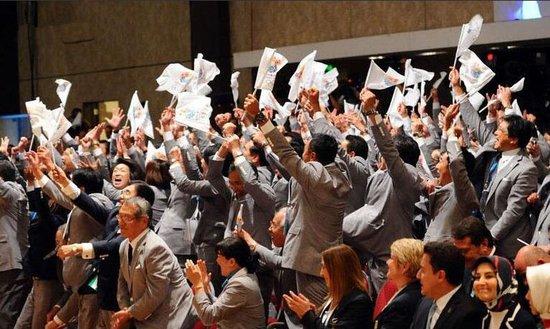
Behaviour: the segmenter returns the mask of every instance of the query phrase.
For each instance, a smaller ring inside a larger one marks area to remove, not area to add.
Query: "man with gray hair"
[[[132,197],[125,201],[119,212],[118,218],[121,235],[127,238],[122,243],[120,249],[120,269],[117,298],[121,311],[114,314],[112,320],[113,328],[122,328],[132,320],[137,328],[191,328],[195,320],[195,316],[192,306],[192,293],[176,258],[164,241],[148,228],[151,215],[151,207],[148,201],[140,197]]]

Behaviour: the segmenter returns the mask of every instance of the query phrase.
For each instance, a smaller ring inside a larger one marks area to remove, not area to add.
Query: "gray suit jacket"
[[[348,204],[346,208],[346,214],[349,214],[365,205],[365,193],[368,179],[371,173],[371,169],[367,160],[359,156],[351,157],[344,153],[346,152],[341,147],[338,154],[347,167],[347,172],[351,181],[352,189],[350,192]]]
[[[217,299],[212,301],[206,293],[202,292],[196,294],[193,300],[193,305],[203,323],[208,326],[216,322],[219,329],[242,329],[265,328],[265,319],[263,306],[263,302],[257,278],[255,274],[249,274],[246,268],[242,268],[228,279]]]
[[[229,205],[229,211],[225,237],[231,236],[235,225],[235,220],[239,210],[240,204],[243,204],[243,218],[244,222],[243,227],[257,242],[266,247],[271,246],[271,240],[268,231],[270,222],[274,215],[276,199],[274,191],[268,183],[262,183],[258,178],[251,165],[242,157],[237,157],[235,164],[244,183],[244,188],[247,194],[237,199],[233,191],[229,189],[221,172],[223,161],[211,160],[207,178],[215,189],[225,200]]]
[[[375,172],[369,179],[367,183],[365,205],[354,212],[346,216],[343,227],[345,243],[357,249],[363,257],[374,257],[384,260],[390,257],[390,246],[396,239],[412,237],[412,223],[415,204],[418,200],[422,190],[421,179],[416,168],[403,162],[396,149],[389,133],[381,122],[372,129],[373,134],[379,149],[387,164],[388,170]]]
[[[291,211],[292,223],[286,237],[282,266],[312,275],[320,276],[321,252],[332,246],[342,243],[342,223],[351,187],[350,181],[341,168],[334,163],[324,166],[317,162],[305,163],[292,148],[282,134],[275,128],[265,134],[273,150],[294,180],[292,180]]]
[[[28,229],[29,225],[28,212],[28,201],[27,196],[22,186],[16,182],[4,181],[0,177],[0,272],[15,269],[22,269],[22,263],[23,257],[28,248]]]
[[[104,233],[104,224],[95,220],[93,214],[88,214],[81,209],[72,205],[72,201],[59,190],[51,180],[47,180],[49,181],[42,187],[42,191],[48,195],[53,200],[65,208],[72,209],[68,217],[65,232],[65,236],[67,240],[67,244],[90,242],[101,240]],[[89,260],[85,260],[79,257],[68,257],[63,262],[63,280],[65,284],[75,291],[88,280],[92,265]],[[96,202],[101,204],[107,209],[115,207],[106,195],[96,193],[89,194]]]
[[[497,172],[488,188],[486,202],[480,206],[486,223],[496,241],[496,254],[513,259],[518,250],[523,246],[517,239],[519,238],[525,241],[530,241],[532,237],[532,231],[527,212],[527,196],[537,190],[537,170],[530,158],[521,152],[513,158],[506,166]]]
[[[191,306],[192,302],[192,292],[174,255],[163,240],[153,232],[149,230],[140,240],[133,252],[132,262],[128,264],[128,251],[129,243],[128,239],[124,240],[120,247],[120,272],[118,282],[117,298],[120,308],[127,308],[135,320],[136,327],[140,329],[170,329],[191,328],[195,320],[195,314]]]
[[[543,202],[542,208],[540,211],[537,222],[535,227],[535,231],[532,239],[531,244],[539,246],[544,246],[550,244],[550,231],[549,233],[550,225],[550,196],[546,196],[546,198]],[[547,175],[539,189],[539,196],[543,189],[548,189],[550,185],[550,175]]]
[[[434,241],[449,238],[451,237],[451,231],[458,222],[472,213],[472,211],[478,208],[479,204],[474,187],[470,181],[464,163],[462,154],[457,142],[449,142],[448,150],[451,156],[450,168],[453,181],[445,186],[436,188],[434,192],[429,195],[429,204],[427,208],[431,219],[428,229],[424,238],[424,242]]]
[[[171,170],[177,186],[180,191],[186,194],[200,196],[200,218],[192,241],[197,245],[204,243],[213,245],[222,240],[228,214],[228,203],[216,190],[212,184],[208,181],[203,179],[197,180],[191,180],[183,171],[180,165],[172,165]]]

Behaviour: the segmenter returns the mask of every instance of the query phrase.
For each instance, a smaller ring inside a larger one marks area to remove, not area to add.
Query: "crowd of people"
[[[499,86],[483,119],[468,99],[455,68],[448,74],[455,103],[441,106],[436,88],[431,91],[431,101],[415,109],[399,104],[400,121],[381,115],[376,94],[366,88],[357,93],[361,109],[344,112],[336,99],[328,109],[319,99],[318,89],[302,90],[293,112],[283,123],[274,121],[274,108],[261,108],[254,94],[247,95],[241,108],[215,116],[216,129],[206,132],[175,123],[173,107],[163,109],[157,130],[162,136],[163,148],[149,148],[142,128],[132,135],[124,123],[124,112],[119,108],[105,121],[78,136],[65,135],[58,143],[37,146],[24,137],[14,146],[4,137],[0,144],[0,328],[221,328],[416,328],[550,328],[550,145],[538,127],[535,115],[506,114],[514,99],[509,87]]]

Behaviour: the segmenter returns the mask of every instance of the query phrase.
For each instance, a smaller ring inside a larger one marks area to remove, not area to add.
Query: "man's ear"
[[[356,153],[355,155],[355,151],[349,151],[347,152],[350,157],[355,157]]]
[[[310,152],[310,157],[312,161],[317,161],[317,156],[315,152],[311,151]]]

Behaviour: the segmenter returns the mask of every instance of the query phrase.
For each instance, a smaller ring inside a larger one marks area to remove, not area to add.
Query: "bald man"
[[[519,275],[525,275],[527,267],[531,266],[542,265],[540,264],[550,263],[550,256],[548,250],[532,245],[528,245],[521,248],[516,255],[514,262],[514,267],[516,271]]]

